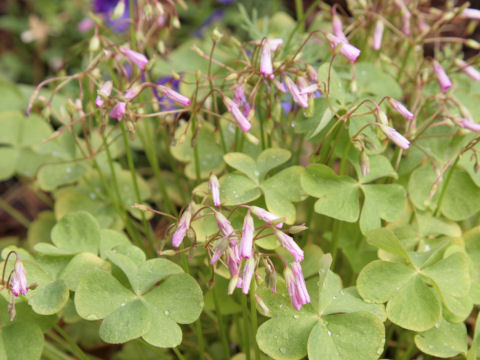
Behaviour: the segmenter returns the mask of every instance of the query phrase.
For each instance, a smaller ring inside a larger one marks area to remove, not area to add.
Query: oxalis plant
[[[2,199],[0,206],[29,229],[26,242],[3,247],[0,308],[0,359],[304,359],[352,360],[387,359],[480,359],[480,330],[476,321],[480,299],[480,176],[478,172],[480,75],[476,68],[480,46],[471,36],[480,19],[480,11],[448,0],[440,9],[425,1],[347,1],[347,9],[314,0],[308,7],[296,0],[293,14],[279,0],[250,6],[224,1],[198,28],[199,4],[181,1],[94,1],[92,13],[79,24],[86,40],[70,49],[81,65],[46,79],[33,88],[0,81],[10,100],[0,102],[0,180],[14,178],[27,184],[50,205],[32,223]]]

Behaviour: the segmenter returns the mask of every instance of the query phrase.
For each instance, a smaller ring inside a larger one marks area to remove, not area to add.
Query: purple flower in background
[[[113,11],[118,4],[119,0],[94,0],[92,5],[93,9],[96,13],[104,15],[107,23],[114,31],[119,32],[123,32],[128,29],[129,25],[129,1],[125,0],[125,9],[123,15],[119,18],[114,20],[111,18]]]
[[[206,30],[213,24],[220,21],[224,16],[225,10],[223,9],[217,9],[194,31],[192,33],[193,37],[199,38],[203,37]]]
[[[160,104],[160,109],[163,111],[173,110],[177,108],[175,101],[159,93],[156,87],[152,87],[155,96]],[[156,83],[158,85],[162,85],[167,86],[173,90],[177,92],[179,91],[180,80],[175,79],[171,76],[167,76],[159,79]]]

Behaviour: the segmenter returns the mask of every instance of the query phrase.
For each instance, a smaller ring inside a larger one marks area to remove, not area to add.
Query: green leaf
[[[303,358],[307,353],[307,342],[308,336],[318,320],[313,317],[280,317],[269,320],[261,325],[258,329],[256,337],[257,342],[261,350],[274,359],[285,360],[293,360]]]
[[[436,203],[439,195],[439,191],[436,192],[432,200],[428,200],[430,193],[435,182],[437,178],[433,169],[432,165],[426,165],[418,168],[411,174],[408,185],[408,191],[410,200],[412,201],[416,208],[421,210],[425,210],[429,208],[434,209]]]
[[[329,97],[337,102],[341,104],[344,103],[345,99],[346,92],[343,86],[341,79],[337,73],[328,63],[324,63],[319,67],[317,72],[319,79],[325,79],[322,81],[327,87],[327,79],[330,79],[329,90]]]
[[[415,336],[415,343],[420,350],[424,353],[442,358],[448,358],[453,357],[461,353],[466,355],[467,349],[467,333],[465,324],[461,323],[455,324],[445,321],[443,319],[431,329],[425,332],[420,333]]]
[[[179,323],[184,324],[192,323],[199,317],[204,304],[202,292],[196,281],[189,274],[176,274],[169,277],[158,286],[154,288],[144,296],[146,301],[156,307],[159,312]]]
[[[287,150],[280,148],[271,148],[265,150],[257,157],[256,164],[256,169],[259,173],[258,178],[261,182],[266,174],[272,169],[281,165],[290,159],[291,153]]]
[[[32,291],[29,297],[29,303],[35,312],[42,315],[49,315],[54,314],[63,309],[67,302],[69,297],[69,291],[63,280],[57,280],[46,285],[42,285]]]
[[[20,112],[14,111],[6,111],[0,113],[0,128],[3,130],[0,133],[0,144],[5,145],[9,145],[16,146],[20,141],[20,134],[23,120],[24,116]]]
[[[182,331],[180,327],[177,323],[166,316],[153,309],[149,309],[151,318],[151,325],[149,330],[142,336],[145,341],[154,346],[159,347],[165,347],[163,348],[174,347],[180,345],[182,338]]]
[[[38,173],[38,183],[41,189],[47,191],[51,191],[62,185],[69,184],[74,182],[80,178],[88,169],[85,164],[79,163],[70,163],[66,163],[48,164],[41,167]]]
[[[0,180],[5,180],[13,176],[15,172],[15,168],[17,164],[19,154],[17,150],[13,148],[7,147],[0,147]]]
[[[293,166],[281,171],[272,177],[269,178],[262,183],[261,187],[264,193],[266,203],[268,210],[278,216],[286,218],[286,224],[293,224],[296,219],[296,209],[292,202],[297,202],[302,200],[303,196],[303,192],[300,181],[304,168],[300,166]]]
[[[467,173],[455,168],[447,188],[445,194],[441,207],[441,212],[448,218],[455,221],[465,220],[475,214],[480,210],[480,188],[476,186]]]
[[[359,180],[363,184],[368,183],[383,177],[391,177],[397,180],[398,176],[393,168],[390,161],[384,156],[380,155],[374,155],[369,157],[369,171],[367,175],[363,176],[358,162],[353,163],[355,167]]]
[[[135,299],[135,295],[129,291],[116,279],[111,275],[102,271],[97,271],[87,275],[79,282],[75,296],[75,306],[78,313],[82,318],[89,320],[96,320],[105,318],[117,308]]]
[[[306,133],[307,139],[312,139],[322,131],[331,121],[334,115],[328,104],[326,100],[322,98],[318,99],[314,99],[314,113],[312,117],[304,121],[299,124],[299,130],[303,132],[302,130],[306,130],[307,134]]]
[[[116,344],[124,343],[130,340],[134,339],[147,333],[151,326],[152,317],[150,312],[142,300],[136,299],[116,309],[104,319],[100,327],[99,334],[102,340],[109,343]]]
[[[224,159],[227,164],[237,170],[248,176],[252,180],[257,183],[260,175],[259,171],[257,170],[255,160],[249,156],[242,153],[229,153],[224,155]]]
[[[122,232],[114,230],[108,229],[102,229],[100,233],[101,235],[100,250],[100,254],[102,258],[107,258],[107,252],[113,248],[120,245],[130,245],[130,242],[127,236]]]
[[[151,259],[142,264],[139,268],[136,274],[134,284],[131,285],[136,294],[143,294],[158,282],[171,275],[183,273],[182,268],[178,265],[168,260],[164,259],[157,258],[155,259]]]
[[[346,176],[338,176],[327,166],[318,164],[314,164],[307,167],[302,177],[301,183],[304,190],[309,195],[319,198],[315,204],[315,212],[332,217],[344,221],[353,222],[357,220],[360,211],[358,199],[358,183],[353,179]]]
[[[17,320],[2,328],[1,332],[0,351],[0,356],[5,355],[1,358],[7,360],[13,359],[32,360],[39,360],[43,351],[44,341],[44,337],[42,331],[36,324]]]
[[[65,215],[54,227],[51,234],[52,242],[59,248],[73,254],[81,252],[89,252],[97,254],[100,242],[100,229],[98,224],[94,218],[87,212],[78,212]]]
[[[356,70],[359,93],[363,93],[382,96],[383,97],[388,96],[397,99],[402,99],[402,89],[392,76],[384,72],[377,64],[361,62],[356,64]],[[376,79],[373,82],[372,79]]]
[[[357,288],[359,293],[366,301],[378,303],[382,303],[386,302],[399,290],[415,276],[414,270],[402,264],[388,262],[377,260],[369,263],[360,273],[357,280]]]
[[[405,249],[396,236],[393,232],[385,228],[381,228],[372,231],[367,234],[367,242],[372,245],[378,248],[399,256],[409,261],[408,255]]]
[[[406,329],[417,331],[424,331],[433,327],[441,318],[441,305],[434,291],[423,282],[419,276],[414,276],[396,293],[388,303],[386,309],[388,318],[394,323]]]
[[[256,183],[247,177],[243,175],[235,173],[229,173],[219,179],[220,185],[220,196],[222,203],[227,206],[233,206],[247,203],[252,201],[261,196],[261,192]]]
[[[452,296],[459,297],[465,296],[469,293],[470,285],[470,281],[468,263],[467,257],[464,253],[456,252],[442,260],[422,270],[422,274],[432,279],[439,288],[441,292]]]
[[[377,359],[382,352],[385,339],[384,329],[382,321],[372,314],[364,312],[355,312],[353,313],[327,316],[324,323],[319,322],[311,332],[308,341],[308,353],[309,359],[316,360],[324,359],[335,360],[364,360]]]
[[[457,323],[462,322],[467,319],[471,312],[473,308],[473,302],[470,296],[461,297],[461,298],[453,296],[447,293],[448,294],[442,294],[443,306],[443,316],[447,321]]]
[[[365,196],[365,200],[360,219],[360,229],[364,234],[381,226],[381,219],[388,221],[392,221],[396,220],[403,210],[405,206],[406,193],[403,187],[397,184],[376,184],[372,185],[361,185]]]
[[[64,280],[69,289],[75,291],[80,280],[84,276],[93,271],[100,271],[111,272],[111,264],[103,260],[95,255],[91,253],[80,253],[73,257],[73,258],[62,272],[59,278]]]

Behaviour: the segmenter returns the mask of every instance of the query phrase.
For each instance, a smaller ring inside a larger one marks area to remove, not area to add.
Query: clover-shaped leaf
[[[112,343],[122,343],[140,337],[154,346],[165,347],[174,347],[181,343],[182,335],[181,330],[177,323],[191,323],[197,319],[203,306],[203,296],[200,288],[194,279],[189,275],[184,273],[179,266],[165,259],[153,259],[146,261],[130,260],[128,256],[118,252],[113,252],[115,248],[108,253],[108,257],[125,272],[132,286],[133,291],[126,289],[113,275],[100,271],[92,272],[83,277],[78,286],[75,296],[75,306],[80,316],[88,320],[104,319],[100,327],[99,335],[104,341]]]
[[[357,280],[357,287],[360,294],[366,301],[374,303],[387,303],[387,316],[394,323],[407,329],[418,331],[425,331],[431,328],[440,321],[442,314],[442,302],[446,313],[451,313],[451,318],[461,321],[467,316],[471,308],[469,300],[465,298],[469,293],[470,281],[467,256],[462,252],[458,251],[449,253],[444,251],[444,244],[440,244],[438,248],[422,253],[405,252],[395,235],[384,228],[369,235],[369,242],[384,250],[397,255],[398,262],[393,262],[378,260],[369,263],[360,273]],[[444,258],[440,257],[444,252]]]
[[[384,335],[383,321],[385,317],[385,312],[382,306],[365,303],[359,296],[354,288],[342,289],[340,278],[329,270],[330,262],[327,254],[321,258],[320,277],[315,277],[307,281],[307,287],[313,303],[305,305],[300,311],[294,310],[284,289],[284,284],[279,284],[277,294],[272,294],[268,288],[259,288],[259,294],[269,308],[271,319],[262,324],[259,328],[257,334],[257,341],[262,351],[276,359],[300,359],[307,355],[312,359],[377,359],[383,351]]]
[[[468,346],[467,341],[467,331],[464,323],[451,323],[443,319],[430,330],[417,334],[415,337],[415,342],[418,348],[423,352],[427,354],[442,358],[449,358],[458,355],[459,353],[466,354]]]
[[[283,149],[270,148],[265,150],[259,154],[256,161],[249,156],[242,153],[228,153],[224,157],[226,163],[237,170],[242,173],[231,173],[227,174],[220,179],[220,197],[223,204],[228,205],[237,205],[250,202],[258,198],[263,192],[268,210],[277,215],[286,218],[286,222],[290,224],[294,222],[296,217],[296,209],[292,202],[297,202],[302,200],[304,195],[300,183],[300,179],[304,169],[299,166],[293,166],[285,169],[270,177],[265,179],[266,174],[272,169],[286,162],[290,157],[290,152]]]
[[[394,221],[400,214],[403,209],[406,195],[403,187],[397,184],[366,184],[360,183],[347,176],[340,176],[334,173],[329,167],[319,164],[314,164],[307,167],[302,177],[301,183],[303,188],[306,193],[319,199],[315,204],[315,212],[332,217],[343,221],[354,222],[360,217],[360,228],[363,234],[381,226],[381,219],[388,221]],[[360,188],[363,191],[365,199],[361,213],[360,215],[359,192]],[[379,172],[376,176],[383,176],[390,173],[385,173]]]

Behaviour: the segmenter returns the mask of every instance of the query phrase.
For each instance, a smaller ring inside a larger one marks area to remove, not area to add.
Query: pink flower
[[[452,85],[451,81],[450,80],[442,66],[435,60],[434,59],[433,65],[433,69],[435,74],[436,74],[439,85],[442,91],[443,92],[444,92],[449,89]]]
[[[134,86],[127,90],[123,96],[125,99],[130,100],[134,99],[139,94],[142,89],[140,86]]]
[[[291,94],[294,101],[302,107],[305,108],[309,107],[308,106],[308,97],[301,94],[300,91],[293,81],[287,76],[285,76],[285,83],[287,87],[287,88]]]
[[[480,72],[476,70],[473,66],[469,65],[464,61],[456,58],[454,61],[460,68],[465,74],[475,81],[480,81]]]
[[[211,192],[214,205],[218,207],[219,206],[221,205],[220,198],[220,194],[219,187],[220,187],[218,179],[215,174],[212,173],[209,180],[209,188]]]
[[[91,29],[95,24],[94,20],[90,18],[84,18],[79,24],[78,22],[77,28],[81,33],[85,33]]]
[[[225,96],[223,98],[224,103],[228,110],[236,121],[238,125],[243,132],[247,132],[251,129],[251,125],[247,118],[246,118],[237,105],[232,100]]]
[[[286,234],[281,231],[274,228],[274,232],[277,238],[281,243],[281,244],[286,250],[290,252],[294,259],[298,262],[302,261],[304,257],[304,253],[303,251],[294,240],[293,238]]]
[[[334,35],[342,41],[343,41],[348,44],[348,40],[345,35],[343,31],[343,26],[340,18],[336,13],[335,8],[333,8],[332,11],[332,30]]]
[[[480,10],[471,8],[467,8],[463,10],[461,14],[461,17],[476,20],[480,20]]]
[[[413,119],[414,117],[413,113],[412,113],[401,103],[394,99],[390,98],[388,98],[389,101],[393,108],[398,112],[404,117],[409,120]]]
[[[409,35],[410,33],[410,22],[411,14],[409,10],[405,4],[402,0],[395,0],[395,5],[400,9],[402,17],[402,31],[405,35]]]
[[[110,113],[109,116],[118,120],[119,122],[122,119],[125,113],[126,109],[126,103],[124,102],[118,102],[113,108]]]
[[[261,58],[260,63],[260,73],[266,77],[266,78],[273,79],[274,77],[273,72],[273,68],[271,54],[270,46],[268,42],[269,41],[265,41],[262,46]]]
[[[231,276],[234,276],[239,274],[241,260],[239,256],[238,247],[237,242],[236,244],[236,239],[234,239],[234,243],[230,242],[230,244],[228,248],[227,249],[227,261],[229,269]]]
[[[464,118],[462,118],[461,120],[460,118],[459,124],[461,127],[475,132],[480,132],[480,124]]]
[[[267,39],[266,41],[268,44],[270,48],[270,50],[274,52],[279,46],[283,44],[283,39],[281,38],[274,38],[272,39]]]
[[[239,107],[245,117],[249,117],[248,116],[250,112],[251,108],[247,100],[244,90],[244,84],[240,84],[235,87],[233,102]]]
[[[341,44],[340,53],[346,57],[351,63],[354,63],[360,55],[361,51],[349,43],[342,40],[334,35],[330,34],[327,34],[327,38],[331,46],[334,48]]]
[[[255,265],[256,261],[253,257],[247,260],[245,264],[243,274],[242,289],[242,293],[244,294],[248,294],[251,282],[255,269]]]
[[[271,213],[264,209],[256,206],[250,206],[249,208],[252,213],[258,218],[264,221],[264,222],[272,224],[272,223],[277,221],[277,220],[281,219],[281,217]],[[280,223],[277,223],[275,226],[278,228],[282,228],[283,224],[283,222]]]
[[[187,107],[189,106],[191,102],[190,99],[179,93],[167,87],[160,85],[158,87],[161,92],[168,98],[183,105]]]
[[[18,297],[21,294],[26,296],[28,289],[27,283],[26,272],[21,261],[17,260],[15,264],[14,270],[10,277],[10,281],[11,289],[13,294]]]
[[[97,89],[97,96],[95,102],[95,103],[97,107],[101,107],[102,106],[104,102],[104,98],[109,97],[113,88],[113,85],[112,81],[106,81],[98,91]]]
[[[286,266],[284,272],[284,276],[287,288],[292,304],[295,309],[300,310],[303,305],[310,302],[310,299],[303,276],[301,268],[299,263],[291,263],[292,270]]]
[[[377,20],[377,21],[374,28],[373,39],[373,49],[378,51],[381,47],[383,36],[384,29],[384,25],[382,20]]]
[[[404,136],[397,132],[397,130],[386,125],[381,125],[381,128],[385,135],[392,141],[401,148],[405,150],[409,148],[410,144],[410,142]]]
[[[144,55],[128,48],[122,48],[121,50],[122,54],[128,58],[131,61],[137,65],[140,69],[144,70],[144,69],[148,62],[148,58]]]
[[[178,248],[182,242],[190,226],[191,219],[192,213],[191,205],[189,205],[182,215],[178,223],[178,224],[177,228],[172,237],[172,246],[176,248]]]
[[[243,227],[242,232],[242,237],[240,247],[240,256],[243,258],[250,258],[252,255],[253,238],[254,230],[254,222],[249,210],[244,219]]]
[[[234,232],[234,230],[230,222],[223,214],[219,212],[214,210],[214,212],[217,224],[221,232],[227,237]]]
[[[230,241],[228,237],[224,237],[216,241],[213,247],[214,253],[210,261],[211,266],[212,265],[216,263],[224,252],[226,251],[229,245]]]

